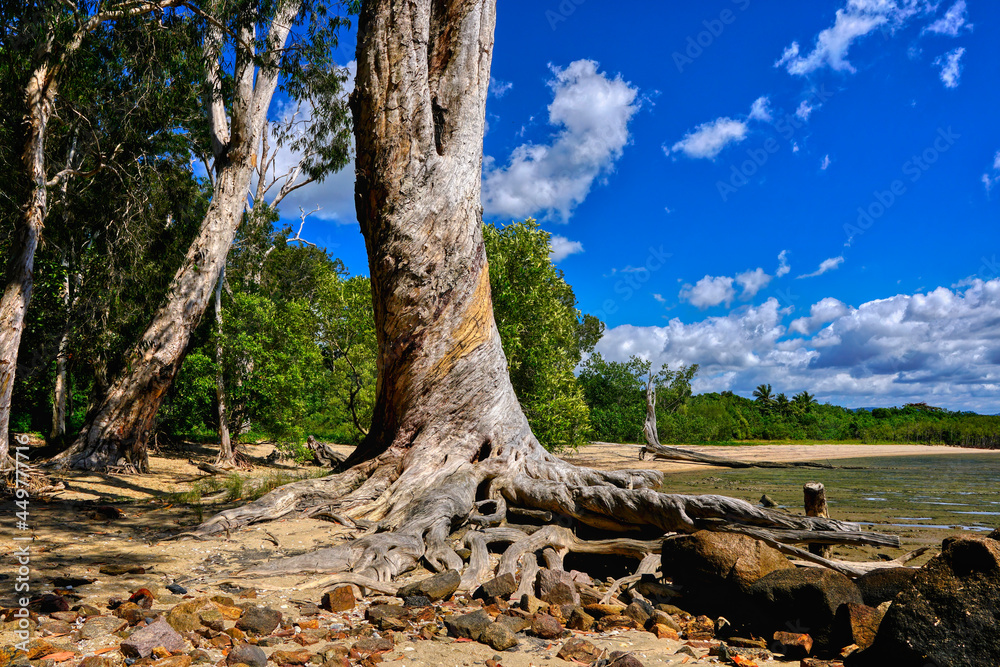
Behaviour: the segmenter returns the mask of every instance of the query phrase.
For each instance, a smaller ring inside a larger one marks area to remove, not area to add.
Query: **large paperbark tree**
[[[623,538],[587,543],[554,525],[537,532],[491,526],[526,515],[550,520],[557,516],[607,532],[688,531],[711,527],[751,525],[769,529],[769,536],[794,541],[796,532],[833,541],[885,543],[885,539],[839,521],[791,516],[720,496],[682,496],[659,493],[661,474],[653,471],[599,471],[573,466],[545,451],[533,436],[512,388],[492,309],[489,276],[481,230],[480,186],[485,107],[493,44],[495,0],[372,0],[362,3],[357,48],[358,75],[352,99],[357,153],[356,206],[368,253],[379,347],[377,401],[371,431],[337,475],[289,484],[245,506],[220,513],[195,530],[200,537],[295,513],[328,516],[347,523],[361,519],[377,522],[376,531],[350,543],[263,565],[257,572],[342,571],[344,580],[394,592],[385,582],[423,562],[433,569],[464,569],[461,588],[468,590],[490,576],[486,551],[489,542],[511,542],[499,570],[530,572],[537,564],[534,553],[546,549],[546,563],[557,567],[567,550],[626,554],[638,558],[658,549],[658,543]],[[463,538],[472,552],[468,568],[447,538],[453,529],[467,523],[478,527]]]

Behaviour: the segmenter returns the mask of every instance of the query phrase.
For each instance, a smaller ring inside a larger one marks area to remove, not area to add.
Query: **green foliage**
[[[583,355],[591,351],[603,332],[603,323],[593,316],[583,316],[577,308],[575,295],[562,274],[550,261],[550,235],[541,229],[533,219],[500,227],[485,225],[483,231],[490,272],[490,279],[495,318],[503,345],[513,386],[535,435],[546,448],[554,450],[581,446],[590,435],[589,411],[574,371]]]

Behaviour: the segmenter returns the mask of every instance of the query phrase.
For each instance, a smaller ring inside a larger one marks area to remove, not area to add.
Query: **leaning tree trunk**
[[[234,99],[229,122],[222,102],[220,77],[217,64],[220,55],[221,33],[210,30],[205,44],[210,89],[206,95],[215,156],[216,175],[212,201],[200,228],[168,290],[167,297],[131,354],[122,374],[112,384],[99,406],[92,412],[72,447],[54,459],[56,465],[98,470],[116,467],[139,472],[148,472],[147,442],[158,410],[185,357],[189,340],[208,306],[246,206],[257,145],[278,79],[278,60],[300,6],[300,0],[283,0],[275,12],[265,51],[255,56],[245,51],[254,41],[251,29],[240,35],[241,48],[237,49]],[[264,60],[259,68],[254,68],[258,59]]]
[[[492,309],[488,270],[481,232],[480,184],[485,104],[493,42],[495,0],[373,0],[364,3],[359,22],[356,87],[351,99],[357,146],[356,206],[369,257],[379,352],[376,408],[371,431],[338,475],[288,484],[247,505],[220,513],[194,531],[204,536],[297,512],[352,524],[356,518],[379,522],[375,532],[351,543],[263,565],[258,572],[350,571],[349,580],[367,585],[395,577],[421,561],[434,569],[463,569],[464,562],[448,538],[453,528],[466,523],[483,528],[522,514],[568,520],[619,533],[651,527],[665,532],[749,524],[780,540],[801,541],[801,533],[833,540],[849,531],[852,540],[865,539],[856,525],[831,520],[789,516],[718,496],[672,496],[656,492],[663,477],[653,470],[604,472],[575,467],[547,453],[535,439],[513,391]],[[554,531],[534,535],[512,528],[484,528],[464,537],[472,555],[461,584],[467,590],[489,576],[484,553],[489,542],[511,542],[500,567],[531,572],[536,552],[550,547],[563,554],[569,547]],[[593,550],[615,554],[637,541],[620,538],[593,544]],[[658,548],[655,543],[640,543],[643,554]]]
[[[30,184],[29,199],[13,242],[6,273],[6,287],[0,302],[0,470],[9,466],[9,423],[18,352],[33,285],[34,256],[41,236],[47,208],[48,191],[46,175],[45,142],[47,127],[52,114],[56,91],[56,78],[47,62],[33,72],[25,91],[28,112],[27,116],[28,134],[23,159]]]

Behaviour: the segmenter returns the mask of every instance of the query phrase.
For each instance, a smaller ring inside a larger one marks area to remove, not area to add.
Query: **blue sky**
[[[1000,103],[1000,6],[986,0],[843,0],[780,4],[748,0],[628,3],[628,14],[608,15],[608,5],[594,0],[502,1],[498,13],[484,162],[485,218],[500,223],[533,215],[553,234],[554,257],[578,296],[581,310],[599,315],[609,328],[598,350],[619,361],[634,353],[662,364],[701,363],[696,390],[749,392],[762,381],[790,394],[807,388],[824,400],[852,406],[891,405],[923,400],[953,409],[1000,412],[1000,124],[995,120]],[[367,273],[364,246],[353,209],[353,174],[348,170],[296,193],[282,208],[293,219],[299,207],[323,206],[302,234],[326,247],[357,273]],[[344,63],[354,58],[350,36],[342,46]]]

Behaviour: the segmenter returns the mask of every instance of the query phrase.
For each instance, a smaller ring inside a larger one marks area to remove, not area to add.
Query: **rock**
[[[877,608],[861,604],[849,603],[839,607],[836,621],[839,628],[839,641],[840,645],[856,644],[859,649],[865,649],[871,646],[874,641],[876,634],[886,612]]]
[[[658,609],[654,609],[648,622],[649,625],[664,625],[672,629],[677,632],[681,632],[682,628],[673,618],[671,615]]]
[[[69,623],[74,623],[79,615],[76,611],[57,611],[49,614],[51,618],[57,620]]]
[[[351,648],[352,651],[363,656],[383,653],[394,649],[394,643],[392,639],[388,637],[366,637],[356,642]]]
[[[259,636],[265,636],[271,634],[278,626],[282,618],[281,612],[269,607],[248,607],[237,622],[236,627],[248,633]]]
[[[201,611],[198,615],[201,625],[217,632],[222,632],[225,628],[225,619],[216,607]]]
[[[397,605],[392,605],[380,604],[371,606],[365,611],[365,617],[371,624],[380,629],[386,631],[394,630],[399,631],[405,630],[408,626],[404,618],[408,612],[403,606]]]
[[[784,654],[787,658],[794,659],[800,659],[806,657],[812,652],[813,644],[813,639],[809,634],[780,631],[776,631],[773,635],[774,642],[771,647],[773,651]]]
[[[877,569],[855,579],[855,583],[861,592],[864,604],[874,608],[884,602],[893,600],[900,591],[909,587],[919,570],[911,568],[901,567]]]
[[[541,567],[536,576],[535,583],[537,597],[551,605],[580,604],[580,595],[576,587],[576,583],[571,574],[563,570],[555,570]]]
[[[516,592],[517,586],[517,582],[513,574],[509,573],[505,573],[481,584],[474,593],[474,598],[483,599],[489,602],[499,600],[507,601]]]
[[[431,599],[426,596],[420,595],[408,596],[403,599],[404,607],[425,607],[430,606],[432,602]]]
[[[281,666],[290,665],[303,665],[307,664],[312,656],[311,652],[302,648],[301,650],[291,651],[277,650],[272,652],[269,659],[277,665]]]
[[[140,588],[131,595],[127,601],[135,604],[143,609],[150,609],[154,601],[155,597],[151,591],[146,588]]]
[[[267,656],[261,648],[253,645],[242,643],[234,646],[230,651],[226,659],[226,665],[234,665],[240,663],[246,664],[250,667],[265,667],[267,662]]]
[[[635,620],[639,627],[644,627],[651,617],[654,610],[652,606],[648,602],[642,601],[634,601],[627,606],[624,612],[625,615],[629,616]]]
[[[767,494],[763,494],[759,501],[759,505],[766,508],[772,508],[777,507],[777,503],[775,503]]]
[[[607,667],[644,667],[643,663],[636,658],[634,654],[630,652],[614,651],[610,653]]]
[[[677,631],[670,627],[662,624],[653,624],[649,630],[659,639],[679,640],[679,635]]]
[[[827,569],[805,568],[801,569],[783,569],[771,572],[752,585],[749,590],[750,604],[747,614],[747,622],[765,636],[779,628],[787,628],[792,623],[808,630],[817,646],[824,649],[834,649],[834,633],[836,612],[840,605],[851,602],[861,604],[862,598],[860,592],[851,580],[844,575]]]
[[[910,585],[895,597],[880,626],[873,645],[869,649],[850,655],[845,662],[849,665],[865,665],[888,664],[886,656],[891,656],[891,664],[906,667],[913,665],[1000,665],[1000,635],[997,631],[997,615],[1000,608],[1000,542],[986,537],[946,538],[942,545],[942,552],[921,568]]]
[[[321,611],[320,607],[312,603],[305,603],[299,608],[299,612],[302,616],[306,617],[310,617],[320,615]]]
[[[94,639],[103,635],[113,634],[122,630],[129,624],[120,618],[108,616],[98,616],[94,617],[89,617],[84,623],[80,630],[80,639]]]
[[[589,614],[581,607],[574,607],[567,620],[566,627],[574,630],[583,631],[589,631],[593,628],[595,621],[594,617]]]
[[[496,622],[504,625],[513,633],[518,633],[530,626],[530,622],[526,619],[521,617],[508,615],[504,614],[497,617]]]
[[[502,623],[494,622],[487,626],[481,633],[478,641],[489,646],[495,650],[503,651],[518,645],[518,641],[511,629]]]
[[[574,661],[585,664],[589,664],[600,657],[602,651],[591,642],[582,638],[572,638],[567,641],[559,650],[555,656],[561,659],[570,662]]]
[[[348,611],[354,608],[356,602],[351,585],[346,585],[337,587],[327,592],[322,596],[321,607],[327,611],[336,612]]]
[[[599,619],[605,616],[616,615],[623,615],[626,607],[621,605],[607,604],[598,604],[589,604],[584,606],[582,609],[595,618]]]
[[[405,585],[398,590],[397,595],[403,597],[422,595],[427,597],[434,601],[448,599],[457,589],[461,582],[461,574],[455,570],[448,570],[413,583]]]
[[[180,585],[175,583],[166,586],[166,589],[172,593],[179,595],[187,594],[187,589]]]
[[[598,631],[605,632],[614,629],[632,629],[640,627],[632,617],[623,615],[611,615],[605,616],[597,620],[595,626]]]
[[[48,593],[37,597],[31,600],[28,606],[29,610],[42,614],[49,614],[55,612],[64,612],[70,610],[70,606],[67,600],[63,596],[55,594]]]
[[[527,594],[523,594],[520,603],[521,609],[531,615],[548,610],[549,605],[533,595]]]
[[[180,611],[175,607],[169,611],[166,618],[171,627],[180,633],[193,632],[201,628],[201,622],[197,613]]]
[[[39,620],[36,630],[38,636],[42,637],[56,635],[64,635],[68,634],[74,629],[70,623],[52,618]]]
[[[215,603],[216,609],[228,620],[234,621],[240,619],[244,613],[243,610],[238,607],[232,606],[228,606],[217,603]]]
[[[121,643],[121,653],[128,658],[148,658],[155,647],[163,647],[172,652],[185,650],[185,643],[181,635],[168,624],[165,618],[161,617],[154,622],[133,632],[126,640]]]
[[[188,667],[193,663],[193,658],[189,655],[178,655],[176,656],[170,656],[157,660],[150,665],[150,667]]]
[[[100,567],[98,572],[111,576],[120,576],[128,574],[145,574],[145,570],[142,566],[128,565],[122,565],[108,564]]]
[[[445,616],[443,620],[450,636],[461,638],[468,638],[478,641],[481,634],[492,621],[488,613],[481,609],[476,611],[462,615]]]
[[[116,608],[113,612],[114,616],[118,617],[130,625],[136,625],[145,618],[144,610],[134,603],[126,602]]]
[[[562,635],[564,628],[561,623],[551,615],[539,612],[533,615],[531,619],[530,632],[535,635],[544,639],[552,639]]]
[[[734,606],[742,606],[743,596],[754,582],[775,571],[794,570],[794,565],[778,551],[751,537],[733,533],[700,531],[690,535],[680,535],[664,540],[661,555],[662,573],[690,594],[685,597],[688,606],[695,605],[691,611],[717,612],[728,615]]]

